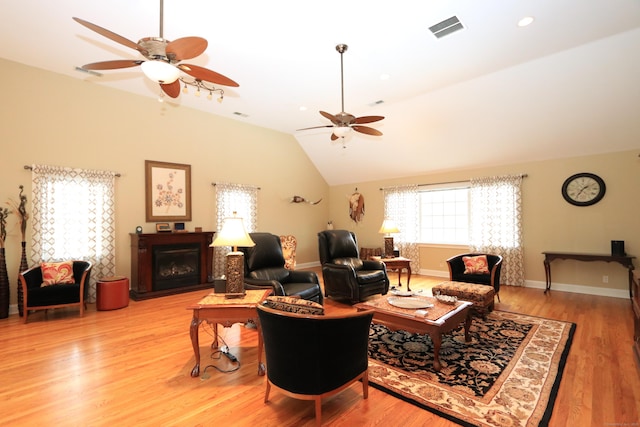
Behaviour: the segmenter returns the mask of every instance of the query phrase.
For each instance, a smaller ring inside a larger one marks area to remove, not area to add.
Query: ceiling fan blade
[[[87,64],[80,67],[86,70],[106,70],[126,68],[137,66],[145,62],[141,60],[112,60],[110,61],[105,61]]]
[[[99,26],[79,18],[73,16],[73,20],[105,37],[110,39],[125,46],[133,49],[138,51],[138,45],[132,41],[108,30]]]
[[[168,84],[160,84],[161,89],[169,96],[173,98],[177,98],[179,96],[181,87],[178,79],[172,83]]]
[[[179,61],[196,57],[203,53],[207,49],[208,43],[206,39],[199,37],[184,37],[168,43],[166,47],[166,54],[169,59]]]
[[[331,141],[335,141],[335,140],[339,139],[339,137],[333,133],[331,135]]]
[[[320,114],[329,120],[336,125],[341,123],[339,119],[335,116],[329,113],[323,111],[319,111]]]
[[[364,126],[355,125],[351,126],[355,131],[366,134],[370,135],[379,136],[383,135],[382,132],[381,132],[376,129],[370,127]]]
[[[384,119],[384,116],[362,116],[364,117],[359,117],[354,120],[353,123],[355,124],[359,124],[370,123],[382,120]]]
[[[322,126],[318,126],[305,128],[295,130],[298,131],[307,130],[311,129],[326,128],[330,128],[335,127],[332,125],[326,125]]]
[[[209,82],[226,86],[235,87],[239,87],[239,84],[223,75],[203,67],[198,66],[189,64],[178,64],[177,67],[181,70],[193,77],[197,79]]]

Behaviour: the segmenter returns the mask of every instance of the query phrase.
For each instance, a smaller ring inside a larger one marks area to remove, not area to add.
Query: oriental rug
[[[371,326],[369,350],[369,381],[372,386],[423,408],[463,426],[547,426],[549,421],[576,325],[571,323],[494,310],[485,320],[475,317],[471,329],[471,342],[465,343],[463,326],[443,336],[440,357],[442,368],[438,373],[433,368],[433,345],[428,335],[415,334],[404,331],[392,331],[374,322]]]

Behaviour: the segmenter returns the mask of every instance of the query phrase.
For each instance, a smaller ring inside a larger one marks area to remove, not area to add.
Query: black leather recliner
[[[286,269],[280,237],[270,233],[260,232],[248,233],[255,243],[255,247],[241,247],[237,249],[244,253],[245,271],[245,289],[256,289],[273,288],[272,295],[295,296],[322,304],[323,297],[317,274],[312,271],[293,271]]]
[[[319,253],[324,283],[325,297],[331,296],[335,298],[349,299],[353,304],[359,302],[372,295],[379,294],[386,294],[389,289],[389,281],[384,263],[371,260],[363,260],[359,258],[358,246],[355,234],[347,230],[326,230],[318,233],[319,245]]]

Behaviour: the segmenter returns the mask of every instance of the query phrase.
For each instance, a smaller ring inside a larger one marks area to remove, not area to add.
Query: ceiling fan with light
[[[219,92],[221,102],[223,91],[212,85],[216,84],[233,87],[239,87],[238,83],[223,75],[206,68],[191,64],[180,63],[181,61],[194,58],[202,54],[206,50],[208,43],[206,39],[199,37],[185,37],[170,41],[163,38],[163,0],[160,0],[160,28],[159,37],[146,37],[141,39],[136,43],[111,31],[77,17],[72,17],[76,22],[109,39],[137,51],[144,56],[147,60],[134,60],[126,59],[97,62],[84,65],[80,68],[87,70],[107,70],[127,68],[140,65],[145,75],[159,84],[163,92],[174,99],[180,95],[181,82],[187,85],[193,86],[200,90],[209,91],[210,96],[213,92]],[[189,80],[181,75],[181,71],[191,76],[194,80]]]
[[[344,138],[352,130],[365,134],[377,136],[383,135],[379,130],[366,126],[362,126],[362,124],[376,122],[384,119],[384,116],[368,116],[356,117],[351,114],[344,111],[344,86],[343,63],[343,54],[349,47],[345,44],[338,44],[335,49],[340,53],[341,69],[341,103],[342,111],[334,115],[323,111],[319,111],[321,115],[331,121],[332,125],[317,126],[300,129],[298,131],[328,127],[333,129],[330,140],[334,141],[340,138]]]

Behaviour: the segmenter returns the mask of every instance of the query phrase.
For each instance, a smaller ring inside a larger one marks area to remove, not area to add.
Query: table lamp
[[[389,219],[384,219],[381,227],[379,233],[387,235],[384,237],[385,243],[384,255],[386,258],[390,258],[394,257],[394,244],[393,237],[389,234],[393,233],[397,233],[400,231],[395,224],[393,220]]]
[[[248,234],[244,227],[242,218],[236,216],[236,211],[233,217],[228,217],[223,220],[222,228],[213,241],[210,246],[212,247],[231,246],[234,250],[226,255],[226,267],[225,271],[226,279],[226,293],[231,294],[244,295],[244,258],[243,253],[237,250],[237,246],[244,247],[254,247],[255,243]]]

